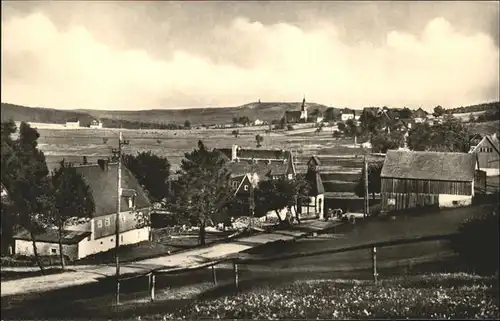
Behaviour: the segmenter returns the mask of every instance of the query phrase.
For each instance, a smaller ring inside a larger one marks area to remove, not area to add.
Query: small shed
[[[474,155],[466,153],[432,152],[388,150],[381,173],[381,212],[385,213],[389,212],[421,207],[452,207],[470,205],[474,194],[475,169],[477,161]]]

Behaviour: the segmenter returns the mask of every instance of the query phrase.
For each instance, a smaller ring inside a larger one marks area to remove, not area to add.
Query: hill
[[[78,118],[83,125],[91,121],[91,117],[88,113],[68,110],[61,110],[49,108],[29,107],[6,103],[1,103],[1,122],[11,119],[17,121],[21,121],[39,123],[44,123],[65,124],[67,120],[74,118]]]
[[[280,119],[286,110],[300,110],[301,102],[256,102],[234,107],[206,108],[180,109],[172,109],[168,110],[164,109],[155,110],[133,111],[113,111],[91,110],[81,110],[84,112],[101,119],[105,118],[134,121],[170,123],[183,124],[185,120],[189,120],[191,124],[198,125],[227,124],[232,122],[233,117],[247,117],[252,121],[258,119],[269,122]],[[305,103],[310,112],[315,109],[319,109],[322,113],[328,108],[323,105],[314,103]]]
[[[475,112],[482,112],[492,110],[498,110],[500,107],[500,101],[495,101],[497,102],[492,102],[474,105],[457,107],[455,108],[447,109],[448,112],[454,114],[470,113]]]
[[[35,107],[28,107],[5,103],[1,103],[2,121],[10,119],[21,121],[48,123],[65,123],[67,119],[77,117],[81,120],[95,118],[102,119],[106,127],[106,120],[152,123],[170,124],[174,123],[182,125],[185,120],[189,120],[193,125],[200,125],[223,124],[232,123],[233,117],[247,117],[251,120],[259,119],[270,122],[281,118],[285,110],[300,110],[301,102],[255,102],[236,107],[206,108],[182,109],[166,109],[130,111],[90,110],[92,109],[74,110],[70,111]],[[324,105],[313,103],[306,103],[309,113],[318,108],[322,113],[328,108]]]

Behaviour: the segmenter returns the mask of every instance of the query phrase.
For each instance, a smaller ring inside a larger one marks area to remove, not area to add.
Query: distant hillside
[[[106,118],[111,119],[130,120],[148,122],[172,123],[183,124],[185,120],[189,120],[193,125],[200,125],[225,124],[232,123],[233,117],[247,117],[252,121],[258,119],[270,122],[281,118],[285,110],[300,110],[301,102],[293,102],[289,103],[277,102],[255,102],[236,107],[204,108],[182,109],[170,109],[134,111],[113,111],[91,110],[81,110],[84,112],[101,119]],[[324,105],[313,103],[305,103],[310,113],[316,108],[323,112],[328,108]]]
[[[83,125],[90,122],[92,118],[88,113],[74,111],[70,111],[47,108],[32,107],[28,107],[6,103],[1,103],[1,122],[11,119],[16,121],[20,121],[40,123],[46,123],[65,124],[67,120],[74,118],[78,118]]]
[[[449,109],[447,111],[454,114],[463,113],[480,112],[498,109],[500,108],[500,101],[495,101],[497,102],[492,102],[474,105],[468,106],[463,106],[455,108]]]
[[[285,110],[300,110],[301,102],[284,103],[280,102],[257,102],[243,105],[238,107],[204,108],[169,110],[164,109],[154,110],[128,111],[84,110],[77,110],[71,111],[43,108],[20,106],[6,103],[2,103],[1,107],[2,121],[7,120],[11,118],[17,121],[42,122],[49,123],[65,123],[67,119],[77,117],[82,121],[94,118],[103,120],[105,125],[111,121],[115,122],[120,120],[124,121],[163,124],[170,124],[175,123],[181,125],[188,119],[193,125],[198,125],[203,124],[207,125],[232,123],[233,117],[241,117],[246,116],[252,121],[256,119],[264,120],[270,122],[281,118]],[[306,103],[309,113],[318,108],[322,113],[328,108],[324,105],[313,103]]]

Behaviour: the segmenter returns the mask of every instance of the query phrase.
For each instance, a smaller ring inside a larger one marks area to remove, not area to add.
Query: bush
[[[294,130],[294,127],[290,124],[287,125],[287,130]]]
[[[460,261],[464,267],[479,274],[487,275],[491,275],[499,271],[499,249],[498,204],[493,210],[486,212],[483,216],[469,219],[461,224],[457,236],[451,240],[451,247],[458,255]]]

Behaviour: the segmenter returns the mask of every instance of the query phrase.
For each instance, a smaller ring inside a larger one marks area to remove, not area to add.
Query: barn
[[[474,194],[475,169],[477,162],[475,155],[466,153],[433,152],[388,150],[381,173],[381,212],[384,213],[422,207],[453,207],[470,205]]]

